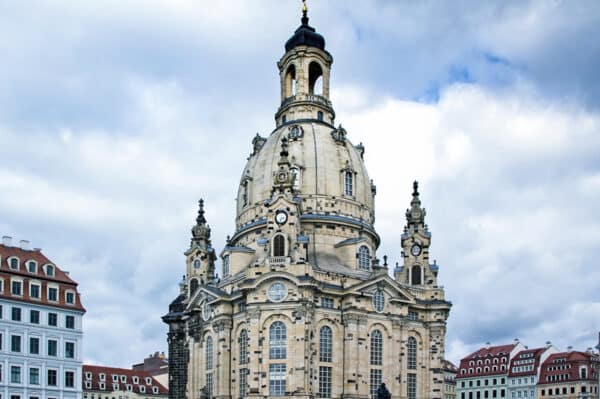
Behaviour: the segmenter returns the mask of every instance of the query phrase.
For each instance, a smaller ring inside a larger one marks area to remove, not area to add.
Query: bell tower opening
[[[295,65],[291,64],[287,69],[285,76],[285,99],[296,95],[297,86],[296,71]]]
[[[309,94],[314,95],[323,95],[323,71],[321,67],[317,62],[314,61],[309,64]]]

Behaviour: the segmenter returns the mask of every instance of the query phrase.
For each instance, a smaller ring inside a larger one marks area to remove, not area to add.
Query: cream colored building
[[[256,136],[252,142],[252,152],[240,178],[235,231],[218,254],[212,245],[202,201],[186,257],[186,271],[179,296],[174,300],[163,320],[169,324],[169,398],[258,398],[292,396],[299,398],[371,398],[383,381],[395,398],[443,398],[444,388],[445,325],[451,306],[438,282],[438,264],[430,264],[431,235],[426,224],[416,181],[404,231],[400,231],[402,259],[391,278],[386,262],[381,263],[376,255],[381,240],[375,229],[375,187],[363,162],[364,146],[352,144],[342,126],[335,127],[335,114],[330,99],[330,71],[333,60],[322,37],[309,25],[305,9],[301,25],[285,45],[286,51],[278,63],[281,85],[281,104],[275,115],[276,127],[267,137]],[[218,259],[222,266],[221,279],[216,278]]]

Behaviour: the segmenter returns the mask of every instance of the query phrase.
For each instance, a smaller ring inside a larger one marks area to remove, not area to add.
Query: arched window
[[[417,265],[412,267],[411,272],[411,279],[412,285],[420,285],[422,284],[421,273],[421,267]]]
[[[225,277],[229,275],[230,263],[230,255],[225,255],[223,258],[223,277]]]
[[[239,364],[247,364],[248,362],[248,334],[246,329],[244,329],[240,332],[239,341]]]
[[[354,176],[352,171],[346,171],[344,174],[344,194],[347,196],[353,196],[353,178]]]
[[[242,201],[243,207],[247,206],[249,201],[249,191],[248,184],[249,186],[248,180],[247,180],[243,182],[242,191]]]
[[[190,296],[191,296],[197,291],[199,284],[197,279],[195,278],[194,278],[190,280]]]
[[[199,269],[201,266],[201,261],[199,260],[195,260],[193,264],[194,269]]]
[[[206,370],[212,370],[213,366],[213,344],[212,337],[208,336],[206,339],[205,346],[205,364]]]
[[[9,262],[10,266],[11,269],[15,270],[19,268],[19,259],[15,257],[11,257]]]
[[[411,370],[416,370],[417,368],[417,342],[415,338],[413,337],[409,337],[407,343],[407,368]]]
[[[322,95],[322,78],[323,72],[321,67],[318,63],[313,61],[309,66],[309,94],[313,94]]]
[[[327,326],[323,326],[320,330],[319,339],[320,347],[319,360],[322,362],[332,362],[332,332],[331,328]]]
[[[296,94],[296,69],[294,65],[290,65],[287,70],[285,77],[285,97],[288,98]]]
[[[366,270],[370,270],[370,252],[368,247],[363,245],[359,248],[358,257],[358,264],[360,269]]]
[[[273,242],[273,256],[285,256],[285,237],[281,234],[279,234],[274,237]]]
[[[381,332],[378,330],[374,330],[371,335],[370,344],[371,342],[370,359],[370,365],[382,365],[383,341]]]
[[[317,114],[317,120],[322,121],[323,121],[323,118],[324,116],[322,111],[318,111]]]
[[[286,327],[284,323],[280,321],[275,321],[277,322],[272,323],[269,330],[269,355],[270,359],[286,359],[286,339],[287,341]]]

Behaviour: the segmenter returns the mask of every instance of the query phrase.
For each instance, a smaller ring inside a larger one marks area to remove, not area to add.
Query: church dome
[[[257,217],[263,203],[271,198],[276,177],[274,172],[278,170],[282,141],[286,138],[288,145],[290,170],[295,177],[294,188],[295,196],[302,199],[304,212],[343,216],[358,220],[371,226],[374,222],[374,190],[362,157],[364,149],[361,145],[355,146],[347,139],[345,130],[322,122],[302,122],[296,123],[292,122],[279,127],[268,138],[258,142],[255,138],[255,152],[250,157],[243,173],[238,195],[237,228]]]

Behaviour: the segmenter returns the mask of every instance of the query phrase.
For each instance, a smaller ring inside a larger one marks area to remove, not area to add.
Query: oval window
[[[287,296],[288,290],[287,292],[287,287],[282,283],[277,282],[271,285],[268,290],[268,296],[271,301],[276,302],[281,302]]]
[[[373,304],[376,311],[380,313],[383,312],[385,305],[385,296],[382,290],[377,290],[373,296]]]

